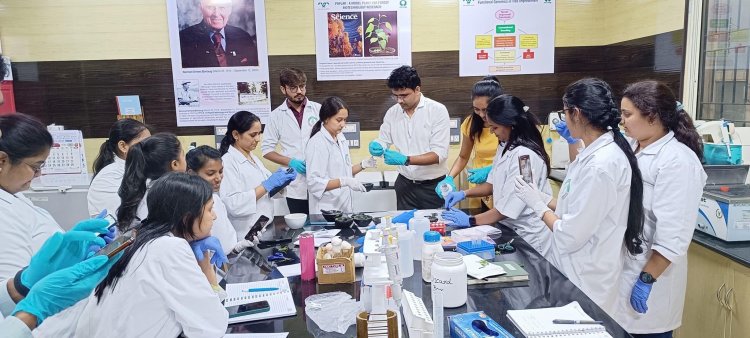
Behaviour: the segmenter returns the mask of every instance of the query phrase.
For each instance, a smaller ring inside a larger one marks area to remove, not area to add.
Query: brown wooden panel
[[[72,129],[81,129],[86,137],[106,137],[110,125],[115,121],[116,109],[115,95],[139,95],[146,114],[146,121],[161,131],[169,131],[182,135],[204,135],[213,133],[212,127],[176,127],[170,59],[144,59],[139,60],[114,60],[47,62],[21,62],[13,64],[17,110],[40,117],[46,123],[57,123]],[[656,69],[655,60],[657,35],[607,46],[575,47],[556,48],[555,74],[501,76],[500,80],[506,92],[520,97],[544,122],[548,113],[561,108],[561,97],[566,86],[577,79],[589,76],[599,77],[609,82],[618,94],[627,83],[645,79],[655,79],[667,82],[677,92],[681,80],[680,67],[669,69]],[[385,111],[394,103],[384,80],[332,81],[316,81],[315,55],[270,56],[269,63],[272,106],[276,107],[282,102],[277,75],[282,68],[292,66],[302,69],[308,76],[308,95],[312,100],[321,101],[327,96],[336,95],[347,101],[351,109],[350,119],[360,122],[363,130],[378,130]],[[458,51],[413,53],[413,63],[420,73],[424,95],[444,103],[452,116],[466,116],[470,111],[470,87],[481,77],[458,77]],[[663,33],[682,37],[682,31]],[[678,48],[683,44],[681,40],[676,42]]]

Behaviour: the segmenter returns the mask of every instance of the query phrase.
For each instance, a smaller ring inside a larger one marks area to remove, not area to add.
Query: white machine
[[[750,169],[750,165],[728,165],[726,166],[703,166],[708,176],[707,182],[699,207],[699,214],[696,229],[725,241],[750,241],[750,185],[744,184]]]

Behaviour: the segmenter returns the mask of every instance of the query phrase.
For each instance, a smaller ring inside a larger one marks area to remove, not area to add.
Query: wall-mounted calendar
[[[50,132],[53,138],[53,146],[42,170],[42,175],[61,174],[87,174],[87,164],[85,156],[84,144],[82,132],[78,130],[54,130]]]

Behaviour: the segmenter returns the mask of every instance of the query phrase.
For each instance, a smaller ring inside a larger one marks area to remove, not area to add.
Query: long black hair
[[[488,104],[487,111],[488,118],[495,123],[512,127],[508,141],[502,151],[502,155],[518,146],[523,146],[531,150],[542,158],[545,163],[547,170],[547,176],[550,172],[550,159],[544,147],[544,143],[540,131],[537,127],[540,123],[537,117],[529,111],[529,109],[522,100],[512,95],[504,94],[493,98]]]
[[[192,171],[197,173],[209,160],[216,160],[220,162],[222,161],[221,154],[218,150],[210,146],[202,145],[198,147],[191,150],[186,154],[186,158],[187,168]]]
[[[692,120],[685,110],[678,103],[672,90],[664,83],[652,80],[648,80],[638,82],[628,85],[623,93],[623,97],[629,99],[633,104],[637,108],[650,120],[659,119],[666,130],[667,131],[673,131],[676,139],[680,142],[684,144],[694,152],[700,161],[703,156],[703,144],[700,136],[697,132],[695,128]]]
[[[94,177],[107,165],[114,162],[114,157],[124,155],[119,152],[118,143],[121,141],[128,143],[137,138],[144,130],[148,130],[148,128],[145,124],[133,119],[126,118],[116,121],[110,129],[108,138],[100,147],[99,153],[93,164]]]
[[[118,194],[121,199],[121,204],[117,211],[118,228],[123,231],[129,229],[136,216],[139,205],[147,190],[146,182],[148,179],[155,180],[171,171],[171,162],[179,159],[182,151],[181,144],[175,135],[170,133],[158,133],[134,145],[128,152],[123,179]]]
[[[50,149],[53,143],[52,137],[45,126],[37,119],[29,115],[18,113],[0,117],[0,151],[5,152],[9,159],[11,164],[17,164],[25,158],[32,157]]]
[[[327,98],[322,102],[321,107],[319,113],[319,119],[314,125],[311,130],[310,138],[322,129],[322,124],[328,119],[336,115],[341,109],[345,109],[349,110],[347,105],[344,100],[336,96],[332,96]]]
[[[488,102],[498,96],[503,94],[503,89],[497,77],[493,76],[487,76],[473,85],[471,97],[472,101],[479,97],[487,97]],[[473,141],[479,141],[484,127],[484,122],[476,113],[472,112],[469,117],[470,121],[469,137]]]
[[[627,225],[624,240],[627,250],[632,254],[638,254],[643,252],[642,245],[644,216],[643,211],[643,187],[642,176],[638,166],[636,157],[629,143],[619,129],[619,125],[621,121],[621,116],[613,97],[611,88],[605,81],[595,78],[584,78],[569,85],[566,89],[563,98],[563,102],[566,108],[571,109],[577,108],[590,124],[594,128],[602,132],[613,131],[614,141],[627,157],[631,170],[630,198]]]
[[[197,176],[184,173],[172,172],[164,175],[153,183],[149,191],[147,202],[149,213],[147,218],[134,227],[135,239],[133,244],[124,250],[123,256],[114,264],[103,281],[94,289],[98,304],[107,287],[114,288],[126,269],[132,258],[139,249],[153,240],[171,233],[175,236],[189,240],[194,238],[193,226],[195,221],[201,219],[204,207],[212,197],[212,189],[208,182]]]
[[[233,145],[236,141],[232,134],[234,130],[241,134],[249,130],[255,122],[261,123],[260,118],[251,112],[245,111],[237,111],[229,120],[227,126],[227,130],[221,142],[219,150],[222,155],[226,154],[229,149],[229,146]]]

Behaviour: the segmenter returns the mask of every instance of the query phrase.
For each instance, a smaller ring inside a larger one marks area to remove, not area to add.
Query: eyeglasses
[[[31,164],[24,161],[23,163],[27,165],[28,167],[32,169],[35,175],[40,174],[43,168],[44,168],[46,164],[47,163],[43,162],[39,165]]]
[[[413,93],[403,94],[392,94],[391,96],[394,100],[398,102],[399,101],[403,101],[408,97],[414,93],[412,92]]]
[[[301,84],[303,85],[295,86],[285,86],[287,89],[288,90],[292,92],[301,92],[305,90],[306,88],[306,84]]]

